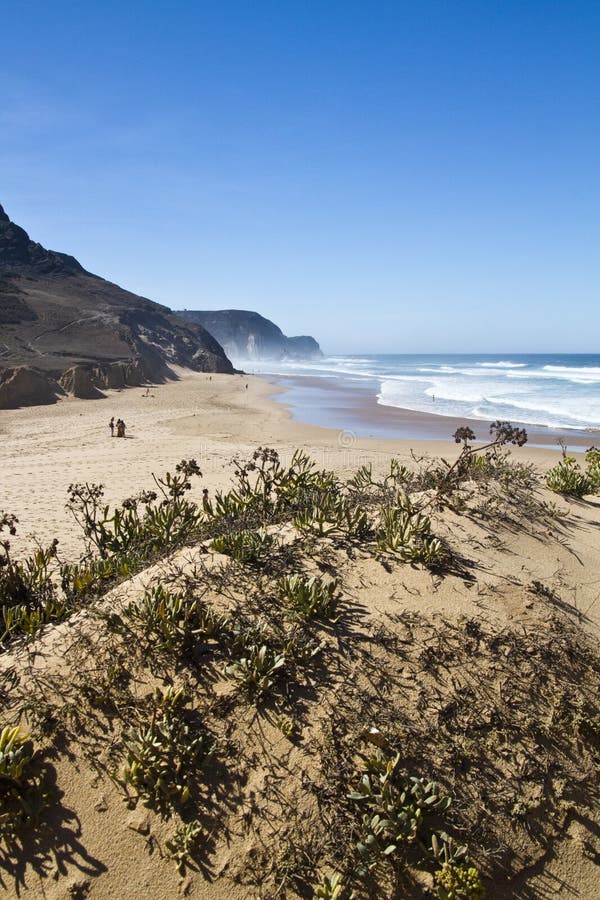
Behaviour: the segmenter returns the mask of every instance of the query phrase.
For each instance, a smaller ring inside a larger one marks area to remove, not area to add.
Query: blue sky
[[[0,56],[0,204],[42,244],[73,254],[90,270],[173,308],[252,308],[277,322],[287,334],[312,333],[327,352],[597,352],[600,329],[600,2],[460,2],[259,2],[30,2],[2,3],[2,52]]]

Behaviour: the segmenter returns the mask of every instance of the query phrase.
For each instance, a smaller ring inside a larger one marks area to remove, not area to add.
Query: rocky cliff
[[[100,397],[104,388],[119,388],[175,377],[171,365],[179,365],[200,371],[232,373],[234,369],[217,340],[198,323],[183,320],[166,307],[139,296],[86,271],[73,256],[48,250],[31,240],[26,232],[12,221],[0,205],[0,408],[52,402],[62,394],[72,393],[80,397]]]
[[[317,342],[313,337],[307,336],[286,337],[277,325],[255,312],[242,310],[199,311],[195,310],[184,310],[177,313],[186,320],[202,325],[224,348],[229,357],[236,360],[283,359],[305,359],[318,358],[323,355]]]

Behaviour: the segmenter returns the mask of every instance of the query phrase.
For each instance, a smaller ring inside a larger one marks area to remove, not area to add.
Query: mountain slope
[[[183,321],[168,308],[132,293],[87,271],[72,256],[48,250],[31,240],[24,230],[12,222],[0,205],[0,408],[52,401],[65,392],[87,397],[98,396],[103,388],[121,387],[174,377],[169,365],[179,365],[200,371],[232,373],[233,369],[220,344],[199,324]]]

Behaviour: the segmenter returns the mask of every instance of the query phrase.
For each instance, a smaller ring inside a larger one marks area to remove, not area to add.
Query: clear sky
[[[600,338],[600,3],[581,0],[402,2],[335,0],[194,0],[0,2],[0,200],[11,217],[44,245],[75,255],[87,269],[174,308],[246,308],[272,318],[287,334],[312,333],[327,352],[597,352]]]

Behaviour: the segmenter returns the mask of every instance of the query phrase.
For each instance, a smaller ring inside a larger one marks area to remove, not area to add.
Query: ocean
[[[290,408],[294,419],[312,424],[351,429],[357,435],[390,436],[396,427],[392,419],[386,426],[385,415],[365,417],[364,408],[374,400],[381,409],[398,409],[468,420],[508,420],[513,423],[533,427],[543,434],[547,429],[549,437],[563,431],[570,437],[600,434],[600,354],[550,354],[386,355],[335,355],[311,362],[285,361],[280,362],[236,361],[245,371],[264,375],[286,389],[281,398]],[[364,409],[360,417],[356,412],[360,406]]]

